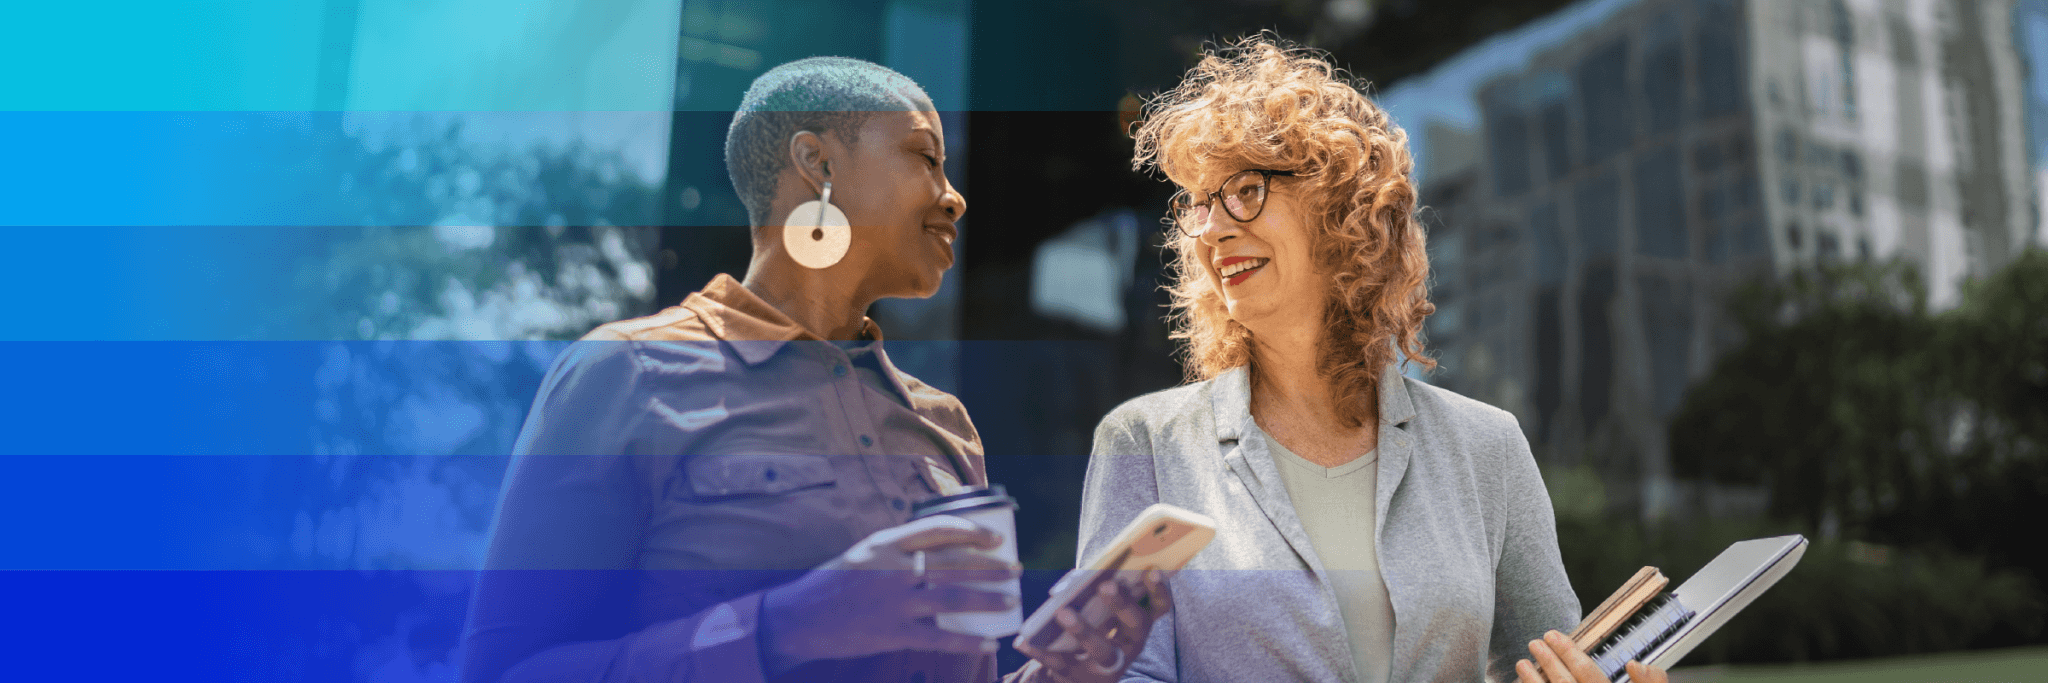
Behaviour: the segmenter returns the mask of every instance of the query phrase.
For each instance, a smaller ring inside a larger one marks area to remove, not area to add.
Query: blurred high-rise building
[[[1606,3],[1598,19],[1578,22],[1516,66],[1471,81],[1478,126],[1406,122],[1427,137],[1422,188],[1440,308],[1427,332],[1445,368],[1431,380],[1515,412],[1545,463],[1594,465],[1612,481],[1641,482],[1640,487],[1608,487],[1617,503],[1659,516],[1701,490],[1672,480],[1665,429],[1687,386],[1736,341],[1723,311],[1724,296],[1736,283],[1815,264],[1904,258],[1919,267],[1936,307],[1954,304],[1963,281],[1996,270],[2043,235],[2027,136],[2026,64],[2015,42],[2014,0],[1644,0]]]

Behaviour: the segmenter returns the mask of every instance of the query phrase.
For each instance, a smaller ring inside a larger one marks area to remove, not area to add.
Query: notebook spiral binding
[[[1668,591],[1653,598],[1617,629],[1615,633],[1595,647],[1590,654],[1595,663],[1611,681],[1623,672],[1626,662],[1638,659],[1665,641],[1695,614],[1673,595]]]

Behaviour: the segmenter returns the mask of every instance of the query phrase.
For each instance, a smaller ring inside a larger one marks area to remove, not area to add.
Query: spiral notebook
[[[1808,544],[1803,536],[1793,535],[1736,542],[1675,589],[1665,590],[1670,581],[1653,566],[1641,570],[1583,620],[1570,635],[1612,681],[1622,683],[1627,680],[1623,670],[1627,661],[1636,660],[1667,670],[1796,566]]]

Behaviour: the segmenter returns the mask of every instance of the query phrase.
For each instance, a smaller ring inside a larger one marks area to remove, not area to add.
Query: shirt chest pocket
[[[814,455],[701,455],[684,458],[681,486],[670,488],[669,497],[709,501],[776,495],[835,486],[837,479],[830,458]]]

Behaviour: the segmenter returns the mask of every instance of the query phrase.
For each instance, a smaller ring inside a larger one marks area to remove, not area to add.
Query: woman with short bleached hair
[[[754,253],[743,280],[721,273],[698,292],[653,315],[604,324],[561,353],[543,381],[514,450],[469,619],[462,676],[465,683],[867,681],[989,682],[997,680],[995,630],[942,628],[939,614],[1007,611],[1019,598],[985,584],[1014,580],[1021,567],[1000,552],[1004,533],[948,514],[916,516],[917,504],[989,485],[982,443],[961,402],[894,366],[868,310],[879,298],[928,298],[940,287],[967,202],[946,176],[944,124],[926,92],[908,77],[878,64],[841,57],[812,57],[771,68],[750,85],[727,132],[725,161],[737,194],[748,210]],[[1072,652],[1050,653],[1003,680],[1064,683],[1112,682],[1124,669],[1105,665],[1119,641],[1141,641],[1171,600],[1155,576],[1099,587],[1100,621],[1064,615]]]
[[[1181,187],[1170,217],[1178,265],[1171,293],[1190,384],[1138,398],[1114,410],[1098,427],[1084,491],[1080,552],[1090,557],[1142,508],[1161,501],[1204,513],[1218,521],[1218,536],[1173,581],[1175,610],[1154,627],[1125,680],[1472,681],[1516,676],[1515,660],[1535,652],[1532,640],[1576,623],[1580,608],[1560,562],[1552,509],[1526,440],[1512,414],[1401,375],[1398,361],[1431,368],[1418,332],[1435,307],[1427,300],[1428,267],[1405,133],[1322,55],[1260,35],[1209,53],[1176,88],[1151,100],[1136,136],[1135,166],[1157,170]],[[1582,653],[1566,647],[1520,673],[1556,681],[1586,679]]]

